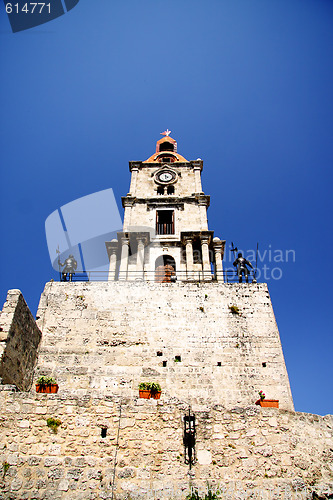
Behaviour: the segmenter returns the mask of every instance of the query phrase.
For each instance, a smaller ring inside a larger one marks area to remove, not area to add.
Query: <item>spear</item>
[[[234,247],[234,243],[232,241],[231,244],[232,246],[230,251],[233,252],[233,262],[235,262],[236,258],[235,252],[239,251],[238,250],[238,248],[236,247]]]
[[[59,244],[58,245],[58,249],[57,247],[56,252],[58,255],[58,260],[59,274],[59,278],[61,282],[61,275],[60,262],[60,258],[59,260],[60,255]]]
[[[233,246],[235,245],[233,244],[235,243],[231,242],[232,247],[231,247],[230,251],[233,252],[233,258],[235,262],[236,259],[235,252],[239,251],[238,250],[238,248]]]
[[[256,266],[255,268],[253,281],[254,283],[258,282],[256,281],[257,267],[258,251],[258,243],[257,241],[256,257]]]

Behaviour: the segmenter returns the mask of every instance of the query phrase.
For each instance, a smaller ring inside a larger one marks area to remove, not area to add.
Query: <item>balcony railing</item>
[[[229,283],[238,283],[239,281],[238,275],[236,271],[230,270],[223,271],[222,273],[212,273],[201,271],[193,271],[189,272],[185,271],[177,271],[172,274],[168,272],[165,273],[165,280],[163,280],[160,269],[158,272],[152,271],[135,271],[119,272],[119,275],[116,280],[109,275],[108,271],[89,271],[83,272],[77,271],[72,277],[72,281],[76,282],[83,281],[137,281],[160,282],[170,282],[170,283],[179,281],[196,282],[212,282],[210,281]],[[249,274],[249,283],[253,282],[253,272]],[[243,277],[243,283],[246,283],[244,276]]]
[[[174,224],[172,223],[157,223],[157,234],[160,235],[170,235],[174,234]]]

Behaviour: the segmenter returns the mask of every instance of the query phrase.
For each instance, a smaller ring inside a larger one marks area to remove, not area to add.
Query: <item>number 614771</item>
[[[6,12],[9,14],[22,12],[34,14],[33,13],[41,14],[44,8],[45,8],[50,15],[51,11],[51,5],[49,2],[48,4],[44,3],[34,3],[30,2],[32,3],[25,3],[21,8],[18,3],[14,4],[10,3],[6,3]]]

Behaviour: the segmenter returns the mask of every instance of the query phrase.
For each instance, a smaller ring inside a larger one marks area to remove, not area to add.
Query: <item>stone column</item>
[[[114,281],[116,278],[115,274],[116,270],[117,258],[117,249],[116,247],[111,249],[110,260],[108,277],[108,281]]]
[[[202,193],[201,173],[201,169],[200,165],[195,165],[194,168],[195,186],[195,192],[198,193]]]
[[[132,167],[131,172],[131,176],[130,193],[133,197],[134,196],[136,195],[136,191],[138,172],[139,171],[138,167]]]
[[[144,242],[142,238],[138,238],[137,243],[137,253],[136,274],[136,280],[143,280],[144,278],[144,251],[145,247]]]
[[[192,239],[187,237],[185,241],[186,245],[186,263],[187,279],[189,280],[193,279],[194,270],[193,259],[193,248]]]
[[[209,238],[207,237],[201,237],[202,258],[203,274],[204,280],[211,280],[212,276],[211,275],[211,270],[209,254]]]
[[[201,230],[203,230],[207,231],[208,229],[207,210],[207,198],[205,197],[200,197],[198,201],[200,216]]]
[[[119,281],[127,280],[128,259],[129,253],[129,239],[125,237],[124,236],[121,240],[122,246],[121,255],[121,259],[119,273]]]
[[[123,205],[124,209],[125,209],[124,214],[123,231],[126,232],[130,226],[131,224],[131,216],[132,210],[134,203],[134,198],[128,195],[121,201],[123,201]]]
[[[215,258],[216,279],[219,283],[224,281],[223,276],[222,254],[222,243],[218,238],[214,238],[213,243]]]

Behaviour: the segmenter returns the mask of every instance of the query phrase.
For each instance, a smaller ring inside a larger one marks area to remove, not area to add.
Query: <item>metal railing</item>
[[[107,281],[144,281],[162,283],[171,283],[179,281],[198,282],[212,282],[210,281],[229,283],[239,283],[239,278],[236,270],[225,270],[222,272],[213,273],[201,271],[177,271],[173,273],[167,272],[163,275],[159,269],[157,272],[153,271],[135,271],[119,272],[116,279],[107,271],[77,271],[72,277],[72,282]],[[248,279],[249,283],[257,281],[254,278],[253,272],[251,272]],[[246,283],[244,275],[241,282]],[[70,279],[67,275],[67,281]],[[59,281],[62,281],[61,276]]]
[[[159,235],[170,235],[174,234],[174,224],[172,223],[157,223],[157,228],[156,226],[157,231],[156,234]]]

